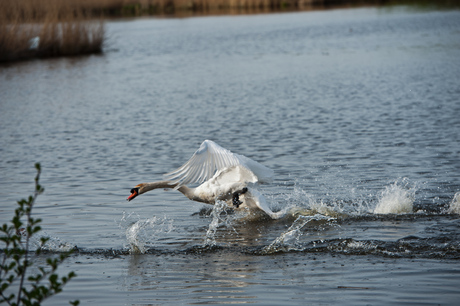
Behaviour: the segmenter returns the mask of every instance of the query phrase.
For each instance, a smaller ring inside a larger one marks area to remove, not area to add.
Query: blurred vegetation
[[[246,14],[285,11],[310,10],[367,6],[380,6],[390,8],[399,5],[409,6],[415,9],[460,9],[460,0],[300,0],[13,0],[2,0],[0,4],[0,62],[12,61],[40,57],[68,56],[84,54],[102,53],[105,32],[102,18],[123,17],[130,17],[146,15],[165,16],[187,16],[211,14]]]
[[[415,6],[421,8],[460,8],[460,0],[354,0],[72,0],[79,1],[82,7],[89,8],[98,13],[113,17],[122,16],[159,15],[171,15],[218,14],[264,13],[269,12],[275,12],[289,10],[311,10],[365,6],[385,6],[404,5]]]
[[[33,196],[29,196],[29,198],[18,201],[18,206],[12,219],[10,224],[3,224],[0,229],[0,240],[3,245],[1,250],[0,265],[0,304],[5,303],[8,305],[40,305],[45,299],[54,295],[62,291],[63,286],[71,279],[76,276],[74,272],[71,272],[66,276],[60,278],[56,272],[58,267],[70,254],[70,252],[61,253],[57,258],[48,258],[46,262],[48,266],[35,268],[39,272],[35,275],[28,272],[33,265],[33,261],[31,261],[31,238],[41,230],[40,224],[41,220],[32,217],[32,210],[37,198],[44,190],[39,183],[39,178],[41,170],[40,163],[35,165],[37,172],[35,183],[35,191]],[[49,239],[41,236],[40,241],[40,245],[34,253],[35,255],[39,255],[43,246]],[[69,303],[73,305],[78,305],[80,301],[74,301]]]
[[[8,1],[0,1],[0,62],[19,60],[37,57],[67,56],[102,52],[102,46],[104,38],[104,26],[101,18],[94,19],[94,14],[90,9],[86,9],[78,5],[77,1],[47,0],[18,0]]]

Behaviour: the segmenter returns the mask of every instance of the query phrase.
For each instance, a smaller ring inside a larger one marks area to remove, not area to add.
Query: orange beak
[[[131,195],[126,199],[129,201],[133,200],[135,197],[139,195],[138,190],[138,188],[133,188],[131,191]]]

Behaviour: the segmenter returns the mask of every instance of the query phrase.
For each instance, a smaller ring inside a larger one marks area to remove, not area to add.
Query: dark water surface
[[[460,11],[412,11],[404,6],[249,16],[209,17],[185,19],[139,19],[107,22],[108,41],[103,56],[33,61],[0,67],[0,222],[10,220],[16,201],[33,193],[34,162],[40,162],[43,170],[41,181],[46,190],[36,203],[35,216],[43,219],[43,234],[52,237],[47,248],[53,252],[74,247],[77,251],[65,262],[62,272],[74,270],[79,276],[46,305],[64,305],[66,300],[80,299],[82,305],[127,305],[251,303],[267,305],[334,304],[359,305],[398,304],[455,305],[459,301],[460,264]],[[186,161],[204,139],[212,139],[224,147],[254,159],[275,170],[275,182],[261,188],[273,210],[291,207],[292,214],[281,220],[249,220],[237,214],[191,202],[178,193],[158,190],[126,203],[130,188],[139,183],[157,180]]]

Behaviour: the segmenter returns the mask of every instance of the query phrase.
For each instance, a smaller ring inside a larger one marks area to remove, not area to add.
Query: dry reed
[[[145,14],[168,14],[187,11],[200,12],[205,12],[228,11],[234,12],[251,11],[267,11],[290,7],[291,8],[296,8],[309,7],[323,4],[326,0],[99,0],[100,1],[106,1],[106,5],[111,1],[111,12],[122,14],[130,14],[134,15]],[[94,8],[97,2],[97,0],[91,2]],[[90,0],[81,0],[84,1],[92,1]]]
[[[460,0],[66,0],[72,2],[78,2],[82,7],[111,16],[130,15],[159,15],[170,14],[179,15],[185,12],[202,14],[200,13],[248,13],[265,12],[285,10],[305,10],[374,5],[413,5],[423,7],[435,6],[444,7],[453,7],[458,8],[460,5]]]
[[[251,13],[275,11],[282,9],[301,9],[324,8],[337,5],[378,4],[392,3],[394,4],[419,2],[423,5],[429,5],[430,0],[0,0],[0,62],[22,59],[32,57],[42,57],[85,54],[102,52],[102,48],[104,37],[104,28],[101,18],[94,19],[94,15],[103,16],[150,15],[212,13]],[[432,2],[448,5],[460,6],[460,0],[441,0]]]
[[[139,15],[148,14],[168,14],[186,11],[200,12],[219,11],[217,10],[230,11],[255,10],[266,11],[275,10],[288,7],[295,8],[310,7],[322,5],[328,2],[345,2],[354,0],[60,0],[71,7],[78,7],[85,11],[89,11],[100,14],[102,13],[107,16]],[[24,1],[34,1],[32,0],[21,0]],[[45,0],[34,0],[37,1],[47,1]]]
[[[101,19],[93,19],[89,10],[82,8],[71,1],[53,0],[17,0],[13,1],[0,1],[0,61],[11,61],[25,59],[33,57],[43,57],[76,55],[102,52],[102,47],[104,36],[104,27]]]

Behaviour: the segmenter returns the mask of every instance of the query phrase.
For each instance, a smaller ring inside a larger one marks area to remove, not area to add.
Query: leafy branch
[[[26,305],[40,305],[42,301],[62,291],[63,287],[68,281],[76,276],[73,271],[60,278],[56,272],[58,267],[71,253],[71,251],[62,253],[56,258],[47,258],[45,267],[38,267],[39,274],[26,277],[28,268],[34,264],[29,257],[32,252],[29,250],[32,237],[42,229],[39,224],[43,221],[32,217],[32,209],[38,196],[44,192],[44,188],[39,183],[39,179],[41,171],[40,163],[36,163],[35,166],[37,173],[35,180],[35,189],[34,194],[27,199],[23,199],[17,202],[18,206],[12,219],[10,224],[3,224],[0,229],[1,236],[0,241],[4,246],[0,252],[4,254],[1,259],[0,268],[0,304],[5,302],[9,305],[13,306]],[[43,245],[50,239],[45,237],[40,237],[40,245],[35,252],[36,255],[40,255]],[[79,300],[69,303],[73,305],[79,305]],[[48,280],[48,284],[42,285],[46,280]]]

